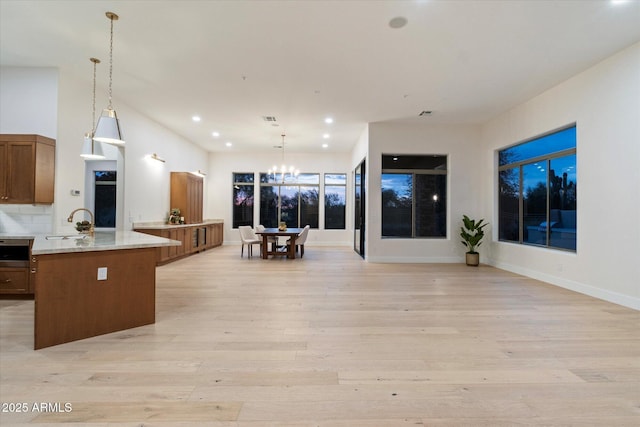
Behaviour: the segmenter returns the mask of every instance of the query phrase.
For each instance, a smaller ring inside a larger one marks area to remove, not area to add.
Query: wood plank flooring
[[[302,260],[240,258],[240,247],[224,246],[157,268],[157,311],[155,324],[33,351],[33,301],[0,300],[0,399],[6,412],[0,412],[1,426],[208,426],[216,427],[299,426],[345,427],[416,426],[640,426],[640,312],[619,306],[486,266],[474,268],[456,264],[374,264],[363,261],[349,248],[308,247]],[[15,412],[17,403],[26,403],[26,412]]]

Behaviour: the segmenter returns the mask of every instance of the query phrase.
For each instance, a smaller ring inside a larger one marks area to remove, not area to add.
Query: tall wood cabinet
[[[35,135],[1,134],[0,139],[0,203],[9,204],[52,204],[54,200],[55,151],[55,140],[43,136]]]
[[[179,208],[186,224],[195,224],[203,222],[203,178],[188,172],[171,172],[170,185],[170,209]]]

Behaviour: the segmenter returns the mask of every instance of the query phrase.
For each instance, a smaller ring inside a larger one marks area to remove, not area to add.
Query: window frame
[[[577,251],[577,225],[576,228],[576,249],[565,248],[558,246],[551,246],[551,236],[552,228],[549,226],[551,213],[550,200],[551,183],[550,185],[551,162],[556,159],[572,156],[576,157],[575,166],[577,170],[577,124],[573,123],[569,125],[564,126],[512,145],[495,151],[498,158],[498,167],[496,176],[497,180],[498,218],[498,242],[519,244],[547,249],[564,251],[574,253]],[[539,244],[526,241],[525,236],[525,230],[524,193],[525,189],[524,174],[524,167],[530,165],[545,162],[546,195],[545,244]],[[518,168],[518,241],[503,239],[500,232],[501,228],[500,217],[501,208],[500,203],[500,172]],[[575,128],[575,135],[574,146],[527,158],[517,160],[504,164],[500,164],[500,154],[508,150],[525,144],[529,144],[537,140],[541,140],[551,135],[559,133],[573,128]],[[577,178],[575,184],[577,188]]]
[[[444,158],[444,169],[439,166],[431,169],[425,168],[381,168],[381,179],[386,174],[394,174],[411,175],[411,236],[395,235],[384,235],[384,212],[383,200],[381,200],[381,226],[380,235],[382,239],[427,239],[446,240],[449,236],[449,225],[447,219],[448,212],[449,186],[448,178],[449,154],[394,154],[382,153],[381,158],[381,165],[385,162],[384,158],[388,156],[407,157],[422,157],[426,158],[433,157],[440,157]],[[417,222],[417,206],[416,175],[439,175],[445,177],[444,183],[445,187],[444,192],[445,196],[444,205],[444,216],[445,220],[444,227],[444,235],[420,236],[416,236],[417,230],[416,224]],[[381,181],[381,196],[383,186]]]
[[[324,230],[346,230],[346,218],[347,190],[347,173],[326,173],[325,171],[323,178],[323,187],[324,225]],[[342,227],[327,227],[327,188],[333,188],[331,187],[342,188],[344,193],[344,203],[342,207]],[[344,177],[344,183],[327,183],[327,176],[339,176]]]

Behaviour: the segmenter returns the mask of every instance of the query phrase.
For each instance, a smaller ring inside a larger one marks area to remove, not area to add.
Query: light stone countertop
[[[87,236],[82,239],[77,239],[78,234],[65,234],[71,238],[65,239],[56,238],[52,239],[47,239],[48,235],[36,235],[33,244],[31,251],[32,255],[39,255],[63,253],[84,252],[117,250],[169,246],[179,246],[182,242],[131,231],[116,231],[114,232],[96,232],[94,236]]]
[[[134,223],[132,228],[137,229],[169,229],[185,227],[191,227],[212,224],[216,224],[225,222],[221,219],[209,219],[202,222],[203,223],[181,224],[169,224],[165,222],[161,221],[149,222],[140,222]]]

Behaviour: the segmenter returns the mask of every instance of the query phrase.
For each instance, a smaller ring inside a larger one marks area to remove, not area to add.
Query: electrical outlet
[[[97,275],[97,280],[101,281],[102,280],[107,280],[107,267],[100,267],[102,268],[98,268]]]

